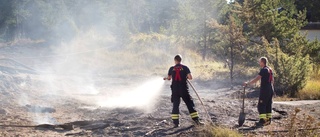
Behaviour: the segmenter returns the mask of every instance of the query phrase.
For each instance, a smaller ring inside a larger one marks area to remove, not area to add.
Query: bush
[[[266,48],[267,52],[267,56],[269,60],[270,64],[272,64],[274,71],[273,71],[275,79],[275,90],[285,94],[290,96],[288,97],[296,97],[299,90],[303,89],[305,86],[308,79],[311,66],[310,65],[309,55],[304,56],[302,55],[300,50],[296,48],[296,54],[291,55],[285,53],[281,50],[279,45],[279,41],[275,38],[271,45],[267,40],[264,39],[264,45]]]
[[[305,87],[300,91],[299,90],[298,96],[300,99],[307,100],[315,100],[320,99],[320,80],[311,80],[309,81],[308,81]]]

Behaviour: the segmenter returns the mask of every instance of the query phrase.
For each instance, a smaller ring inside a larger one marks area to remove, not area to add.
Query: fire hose
[[[194,91],[200,102],[202,106],[205,111],[207,116],[210,123],[212,123],[212,121],[208,111],[207,110],[204,104],[197,91],[193,85],[188,79],[187,81],[188,83]]]
[[[209,113],[205,107],[205,106],[197,91],[192,83],[187,79],[187,82],[191,87],[194,91],[202,106],[205,111],[207,118],[208,116],[208,120],[212,125],[213,123],[209,114]],[[164,80],[170,80],[168,78],[164,78]]]

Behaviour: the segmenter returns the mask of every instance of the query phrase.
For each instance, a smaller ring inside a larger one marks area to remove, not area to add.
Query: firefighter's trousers
[[[179,124],[179,106],[181,101],[181,97],[185,103],[189,111],[190,115],[193,120],[197,121],[199,118],[198,112],[195,110],[195,106],[192,98],[189,93],[188,88],[188,87],[177,88],[173,88],[171,87],[172,88],[172,92],[171,101],[173,104],[172,115],[172,119],[174,124]]]
[[[261,119],[268,119],[272,118],[272,104],[273,90],[272,86],[268,86],[270,87],[262,88],[260,89],[260,93],[258,105],[259,117]]]

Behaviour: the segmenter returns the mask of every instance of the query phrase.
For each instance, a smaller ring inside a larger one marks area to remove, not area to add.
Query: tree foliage
[[[219,30],[221,36],[222,35],[223,35],[222,40],[225,41],[223,44],[222,48],[216,48],[217,52],[221,52],[225,55],[221,57],[226,57],[225,60],[229,69],[230,73],[231,87],[233,84],[233,82],[235,74],[235,66],[241,64],[239,63],[245,61],[243,54],[242,56],[244,49],[245,44],[246,46],[247,41],[244,35],[243,36],[242,24],[238,22],[236,22],[234,15],[230,14],[229,17],[228,22],[226,25],[222,25],[218,24],[214,19],[210,23],[210,27]]]
[[[319,44],[317,41],[311,42],[307,40],[305,35],[300,33],[300,29],[306,24],[306,14],[305,10],[297,10],[295,4],[295,0],[245,0],[239,4],[237,2],[230,4],[228,15],[233,15],[233,18],[227,19],[226,24],[233,27],[238,31],[222,31],[227,29],[218,29],[222,32],[220,35],[223,41],[228,41],[223,43],[222,49],[233,47],[242,47],[235,50],[224,50],[231,54],[236,55],[235,60],[233,56],[227,56],[234,66],[241,65],[256,66],[256,63],[238,64],[234,62],[256,62],[257,58],[263,56],[267,56],[270,61],[271,66],[274,68],[275,76],[275,88],[278,93],[284,93],[294,97],[304,86],[309,77],[311,65],[311,61],[315,61],[319,59]],[[229,73],[233,73],[232,68]],[[233,78],[231,74],[231,81]]]
[[[309,22],[319,22],[320,20],[320,11],[319,7],[320,5],[320,1],[318,0],[296,0],[295,4],[296,4],[298,10],[306,10],[307,12],[307,18]]]
[[[3,40],[8,41],[12,40],[22,33],[28,33],[28,35],[23,35],[24,38],[39,39],[49,39],[51,38],[46,38],[44,34],[48,34],[55,39],[59,39],[66,40],[75,35],[80,31],[96,28],[103,29],[109,33],[114,33],[115,35],[128,36],[124,34],[147,32],[159,32],[161,28],[168,28],[172,19],[176,17],[177,1],[175,0],[165,0],[161,2],[154,0],[149,1],[143,0],[134,1],[114,0],[94,0],[90,1],[84,0],[57,0],[53,1],[41,0],[2,0],[0,3],[1,9],[0,26]],[[14,34],[9,35],[10,31]]]
[[[297,11],[292,0],[283,1],[281,0],[245,0],[240,10],[238,11],[242,19],[247,26],[246,30],[249,36],[256,37],[260,37],[264,36],[267,40],[271,41],[273,37],[276,38],[280,41],[291,39],[300,29],[302,26],[306,25],[305,18],[305,11]]]
[[[267,51],[266,55],[269,59],[270,64],[272,64],[274,70],[275,84],[275,86],[274,84],[276,90],[288,95],[292,97],[296,96],[299,90],[300,90],[305,86],[308,79],[309,74],[310,70],[310,62],[309,57],[308,55],[304,56],[302,53],[302,48],[299,48],[295,49],[296,54],[292,54],[292,55],[284,53],[281,49],[280,46],[279,41],[275,38],[274,37],[273,41],[269,42],[265,39],[263,39],[263,46],[264,46],[266,51]],[[292,44],[297,43],[299,42],[294,41],[296,42],[292,42]]]
[[[208,20],[215,19],[219,20],[223,15],[220,14],[222,10],[227,6],[227,2],[224,0],[218,0],[214,1],[210,0],[178,0],[178,10],[179,14],[178,18],[174,19],[171,27],[169,31],[174,35],[178,36],[178,41],[182,43],[186,46],[197,48],[202,55],[203,60],[205,60],[207,56],[210,52],[215,41],[215,34],[214,30],[210,29],[208,26]]]

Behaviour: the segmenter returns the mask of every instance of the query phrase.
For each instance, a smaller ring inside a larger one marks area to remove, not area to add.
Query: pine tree
[[[320,11],[319,7],[320,5],[320,1],[318,0],[295,0],[295,3],[298,10],[307,10],[307,20],[310,22],[320,22]]]
[[[275,85],[274,85],[276,90],[288,95],[291,97],[295,97],[297,94],[299,90],[300,90],[305,86],[309,76],[310,68],[310,62],[309,57],[308,55],[304,56],[303,56],[302,52],[302,48],[295,49],[296,54],[292,54],[292,55],[282,52],[279,42],[275,37],[273,41],[269,42],[265,39],[263,39],[263,45],[267,51],[266,55],[268,58],[274,69]],[[295,41],[291,43],[299,43],[299,41]]]
[[[274,66],[275,78],[276,83],[275,88],[278,91],[283,92],[291,96],[295,96],[297,92],[304,87],[308,78],[310,70],[310,59],[309,54],[315,51],[317,46],[308,41],[305,36],[301,35],[299,31],[306,23],[306,12],[297,10],[294,4],[295,0],[245,0],[242,6],[238,12],[240,14],[240,18],[248,28],[244,32],[253,44],[259,46],[249,46],[248,49],[252,48],[256,49],[256,55],[263,56],[268,56]],[[268,52],[264,53],[266,49]],[[272,48],[276,48],[273,51]]]
[[[285,0],[287,1],[281,0],[245,0],[242,7],[238,12],[241,18],[247,26],[247,30],[245,30],[250,37],[265,37],[270,42],[273,38],[277,38],[281,44],[283,40],[284,41],[293,38],[295,34],[299,32],[300,28],[306,25],[305,15],[305,11],[297,11],[294,4],[294,0]]]
[[[246,42],[247,41],[243,34],[242,25],[241,23],[237,22],[236,21],[234,16],[236,15],[230,13],[227,25],[222,25],[218,24],[214,19],[210,23],[211,27],[219,30],[221,36],[223,35],[222,39],[224,40],[222,41],[226,41],[223,45],[222,51],[217,51],[220,52],[225,52],[223,53],[229,57],[226,57],[226,62],[228,66],[230,74],[230,78],[231,86],[232,88],[235,75],[235,66],[240,62],[244,61],[242,57],[243,57],[242,52],[244,51],[243,49]]]
[[[178,37],[179,43],[183,43],[184,46],[189,47],[196,48],[202,55],[202,60],[206,60],[208,54],[211,50],[209,49],[212,47],[214,40],[213,35],[216,35],[212,32],[213,30],[208,27],[208,21],[213,18],[218,19],[221,17],[220,12],[228,3],[224,0],[219,0],[215,1],[209,0],[178,0],[178,7],[179,17],[172,22],[171,34],[173,34]]]

